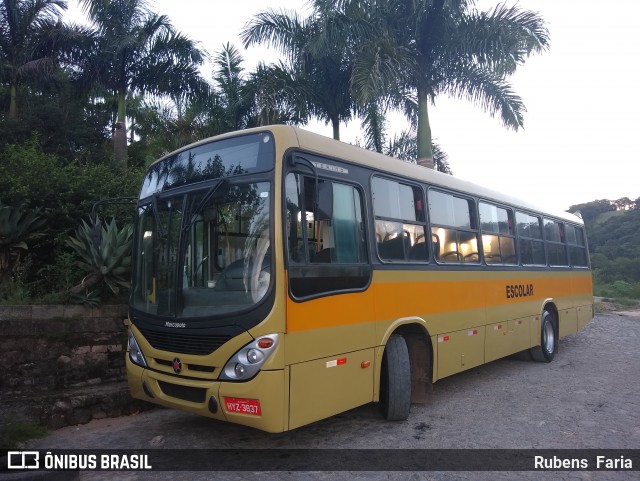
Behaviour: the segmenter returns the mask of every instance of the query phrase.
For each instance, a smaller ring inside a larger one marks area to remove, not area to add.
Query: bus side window
[[[515,237],[513,221],[513,214],[511,210],[506,208],[500,207],[483,202],[479,202],[480,225],[484,257],[486,264],[516,264],[517,260],[515,248]]]
[[[434,248],[434,256],[438,262],[447,263],[451,262],[460,263],[479,263],[479,259],[477,224],[475,213],[475,204],[473,200],[460,197],[447,193],[429,189],[428,196],[429,210],[432,228],[432,236]]]
[[[520,262],[524,265],[546,265],[546,259],[541,227],[541,221],[539,217],[516,211],[516,219],[518,239],[518,247],[520,254]]]
[[[361,195],[358,189],[350,185],[323,180],[319,180],[316,194],[316,179],[289,173],[285,182],[287,214],[287,241],[290,261],[295,263],[350,264],[367,262]]]
[[[545,242],[547,250],[549,263],[550,266],[567,266],[569,265],[565,235],[564,224],[545,218],[544,221],[544,232]]]
[[[394,261],[425,262],[429,259],[425,234],[425,215],[423,207],[423,194],[421,188],[400,183],[395,181],[374,176],[372,182],[373,205],[375,218],[376,241],[379,258],[385,261]]]

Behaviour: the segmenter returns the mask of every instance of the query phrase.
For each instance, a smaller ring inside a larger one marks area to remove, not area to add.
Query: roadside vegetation
[[[22,448],[25,442],[32,439],[44,437],[48,434],[47,430],[43,427],[35,424],[23,422],[13,422],[0,427],[0,449],[5,450],[13,450]]]
[[[616,200],[603,199],[571,206],[570,212],[580,212],[585,223],[594,278],[594,292],[596,296],[612,299],[625,306],[637,306],[640,301],[640,199],[621,198]]]

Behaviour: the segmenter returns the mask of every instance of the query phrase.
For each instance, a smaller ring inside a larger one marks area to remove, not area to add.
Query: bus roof
[[[307,151],[368,167],[376,171],[384,172],[424,182],[428,184],[456,191],[525,210],[544,214],[578,224],[583,224],[583,220],[578,216],[559,210],[550,210],[498,191],[486,188],[472,182],[404,161],[323,136],[298,127],[286,125],[271,125],[227,133],[200,141],[168,154],[173,155],[179,151],[216,140],[231,137],[236,135],[263,131],[271,131],[282,136],[297,140],[298,147]]]

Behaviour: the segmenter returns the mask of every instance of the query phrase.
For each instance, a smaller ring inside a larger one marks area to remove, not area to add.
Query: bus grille
[[[187,334],[174,331],[170,332],[162,332],[139,328],[142,334],[153,347],[160,350],[184,354],[207,355],[213,352],[229,340],[232,336],[226,335],[196,334]]]
[[[206,394],[206,389],[173,384],[162,381],[157,381],[164,394],[173,397],[187,401],[199,403],[205,402]]]

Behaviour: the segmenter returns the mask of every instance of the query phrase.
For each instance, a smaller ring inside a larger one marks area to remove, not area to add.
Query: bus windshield
[[[134,268],[132,278],[132,307],[146,313],[159,316],[193,318],[232,314],[250,308],[265,297],[271,282],[270,182],[232,183],[228,180],[219,179],[209,183],[203,183],[198,189],[171,195],[167,193],[154,195],[139,205],[137,225]]]

